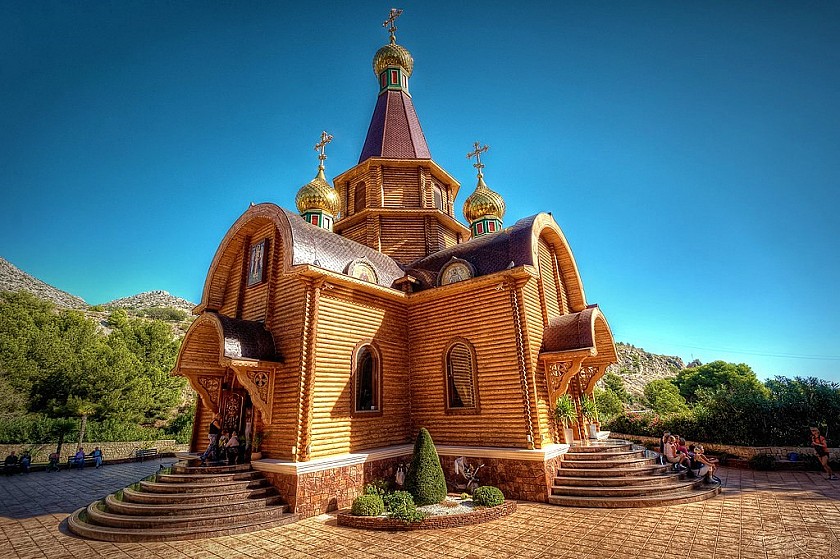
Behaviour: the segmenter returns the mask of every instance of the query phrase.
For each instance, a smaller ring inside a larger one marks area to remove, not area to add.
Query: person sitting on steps
[[[700,445],[695,446],[695,460],[701,464],[699,472],[699,476],[705,476],[705,482],[710,483],[715,482],[720,483],[720,479],[715,476],[718,465],[718,460],[715,458],[709,457],[704,454],[704,448]]]
[[[673,464],[676,470],[681,471],[683,468],[690,471],[690,460],[686,454],[679,454],[677,451],[676,439],[671,434],[668,438],[664,446],[664,455],[667,463]]]

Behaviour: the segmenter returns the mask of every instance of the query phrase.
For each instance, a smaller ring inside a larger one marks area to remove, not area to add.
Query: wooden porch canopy
[[[212,312],[205,312],[192,324],[183,341],[183,347],[173,373],[187,377],[191,385],[214,412],[219,412],[222,387],[229,370],[233,372],[235,378],[248,392],[254,405],[260,410],[264,423],[271,424],[272,398],[276,370],[281,366],[283,359],[276,351],[273,337],[261,322],[236,319]]]
[[[582,311],[552,318],[544,331],[542,347],[539,356],[544,369],[549,395],[549,402],[554,403],[558,397],[567,392],[570,382],[578,374],[582,394],[592,394],[596,382],[603,376],[608,365],[617,362],[617,355],[612,335],[606,319],[596,305],[591,305]]]

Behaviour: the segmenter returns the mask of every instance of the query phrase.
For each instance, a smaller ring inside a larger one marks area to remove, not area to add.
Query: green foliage
[[[386,512],[393,512],[395,509],[407,507],[415,507],[413,497],[408,491],[395,491],[395,492],[382,496]],[[367,494],[367,486],[366,489],[365,487]]]
[[[592,397],[584,394],[580,399],[581,411],[584,417],[590,421],[597,422],[599,414],[596,400]]]
[[[776,469],[776,460],[774,456],[769,454],[755,454],[749,461],[750,467],[755,470],[768,471]]]
[[[24,292],[12,293],[0,293],[0,406],[5,419],[36,417],[41,419],[25,419],[23,423],[5,425],[5,432],[17,431],[30,440],[41,436],[37,426],[44,417],[59,418],[77,417],[90,418],[90,429],[100,433],[126,432],[127,427],[116,426],[133,424],[135,432],[142,425],[170,419],[172,411],[179,403],[185,379],[169,375],[176,358],[179,344],[166,323],[129,318],[123,310],[114,311],[109,318],[110,333],[103,332],[97,323],[76,311],[58,310],[51,304]],[[109,421],[107,428],[95,423]]]
[[[425,428],[421,428],[416,439],[412,461],[407,473],[405,483],[405,489],[413,495],[415,503],[420,506],[438,503],[445,499],[447,491],[445,477],[435,447],[430,434]]]
[[[364,487],[364,494],[373,495],[378,495],[383,498],[388,492],[388,482],[383,479],[377,479],[367,483]]]
[[[626,389],[623,378],[615,373],[609,372],[604,375],[602,381],[605,389],[611,391],[622,403],[629,403],[631,400],[631,395]]]
[[[574,402],[570,394],[564,394],[555,401],[554,414],[555,420],[566,428],[575,421],[577,415]]]
[[[93,312],[104,312],[105,308],[101,305],[94,305],[89,307],[89,310]]]
[[[358,497],[353,501],[351,508],[351,514],[359,516],[378,516],[384,514],[384,504],[382,498],[378,495],[365,494]]]
[[[685,400],[676,385],[668,379],[658,379],[650,382],[644,387],[644,394],[647,406],[651,409],[660,414],[681,413],[689,410]]]
[[[505,499],[503,493],[497,487],[491,486],[482,486],[475,489],[473,493],[473,501],[475,505],[480,506],[491,507],[501,505]]]
[[[172,322],[179,322],[184,320],[189,317],[189,313],[183,310],[171,307],[151,307],[153,308],[146,309],[144,313],[146,317],[153,319]]]
[[[608,421],[613,418],[620,415],[624,412],[624,406],[621,400],[612,390],[596,388],[594,394],[595,400],[602,419],[604,421]]]
[[[412,502],[408,502],[394,507],[389,514],[389,517],[394,519],[401,520],[407,523],[422,521],[427,516],[422,512],[417,510],[416,505]]]
[[[174,438],[178,444],[188,444],[192,436],[193,423],[195,414],[195,401],[193,400],[190,405],[178,411],[175,417],[162,429],[167,438]],[[255,448],[254,452],[258,451],[259,445],[257,438],[259,435],[260,443],[262,438],[261,433],[257,433],[254,437],[251,448]]]
[[[685,369],[679,372],[674,380],[682,396],[691,404],[701,398],[700,389],[710,390],[727,389],[744,391],[751,390],[766,394],[767,390],[758,379],[756,375],[748,365],[727,363],[723,361],[715,361],[704,365]]]

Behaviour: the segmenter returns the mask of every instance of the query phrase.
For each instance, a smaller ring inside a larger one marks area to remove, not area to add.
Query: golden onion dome
[[[478,183],[476,189],[464,202],[463,211],[465,217],[470,224],[479,219],[487,216],[496,218],[502,220],[507,207],[501,195],[489,189],[484,182],[482,174],[478,174]]]
[[[322,210],[329,213],[334,217],[338,214],[340,207],[340,203],[339,196],[335,189],[328,183],[324,174],[324,165],[319,165],[318,173],[314,179],[302,187],[298,192],[296,196],[296,205],[300,213],[313,210]]]
[[[396,44],[394,36],[392,34],[390,43],[380,48],[375,54],[373,61],[373,67],[376,77],[386,68],[390,66],[402,66],[405,70],[408,77],[412,75],[414,61],[409,51],[400,45]]]

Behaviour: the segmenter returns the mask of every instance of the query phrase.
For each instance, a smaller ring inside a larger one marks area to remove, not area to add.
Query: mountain
[[[42,299],[48,300],[60,307],[75,309],[86,309],[89,305],[81,298],[56,288],[24,272],[0,256],[0,291],[26,291]]]
[[[159,290],[140,293],[129,297],[117,299],[101,305],[105,308],[122,308],[134,310],[142,310],[152,308],[176,308],[190,313],[196,305],[182,298],[172,295],[166,291]]]
[[[646,384],[653,380],[665,378],[673,378],[680,371],[687,367],[681,357],[653,354],[627,343],[617,342],[616,346],[619,362],[608,367],[607,372],[615,373],[622,377],[626,388],[631,394],[641,395]],[[698,363],[691,363],[692,367]]]

